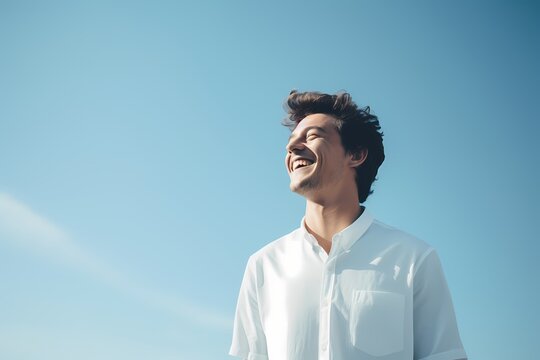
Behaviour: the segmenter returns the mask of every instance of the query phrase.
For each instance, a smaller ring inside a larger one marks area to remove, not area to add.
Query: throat
[[[308,201],[306,209],[305,224],[306,228],[317,240],[320,246],[328,253],[330,252],[334,235],[340,232],[344,229],[349,226],[359,218],[363,212],[364,208],[359,205],[349,207],[345,206],[329,207],[322,206]]]

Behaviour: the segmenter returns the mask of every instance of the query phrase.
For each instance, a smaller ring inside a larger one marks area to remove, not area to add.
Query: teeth
[[[314,163],[308,160],[300,159],[299,160],[295,160],[293,163],[293,170],[295,170],[301,167],[308,166]]]

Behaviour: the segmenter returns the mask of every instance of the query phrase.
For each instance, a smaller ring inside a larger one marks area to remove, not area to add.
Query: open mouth
[[[303,168],[314,164],[314,162],[308,159],[296,159],[298,160],[294,160],[292,164],[292,171],[295,171],[301,168]]]

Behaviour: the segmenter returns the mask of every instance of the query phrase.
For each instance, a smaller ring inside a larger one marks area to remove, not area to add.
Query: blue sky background
[[[539,169],[539,6],[533,1],[337,1],[333,2],[177,1],[1,1],[0,6],[0,358],[8,360],[67,359],[226,359],[236,298],[247,257],[265,244],[297,227],[304,211],[304,199],[289,192],[283,159],[288,130],[280,125],[283,101],[291,89],[333,92],[346,89],[360,105],[370,105],[385,130],[386,157],[372,196],[365,204],[378,219],[412,233],[432,244],[439,251],[452,293],[463,341],[471,359],[532,359],[537,352],[540,293],[538,277]]]

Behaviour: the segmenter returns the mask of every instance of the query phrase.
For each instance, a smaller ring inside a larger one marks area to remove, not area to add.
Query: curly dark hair
[[[288,115],[281,123],[292,131],[308,115],[319,113],[330,115],[335,119],[338,132],[345,151],[351,154],[356,154],[363,149],[367,149],[368,154],[364,163],[356,168],[356,181],[360,203],[365,202],[368,196],[373,193],[371,186],[376,179],[378,169],[385,159],[383,143],[382,139],[383,135],[377,116],[370,114],[370,107],[359,108],[348,93],[342,92],[333,95],[316,92],[298,92],[294,89],[289,95],[284,105]]]

